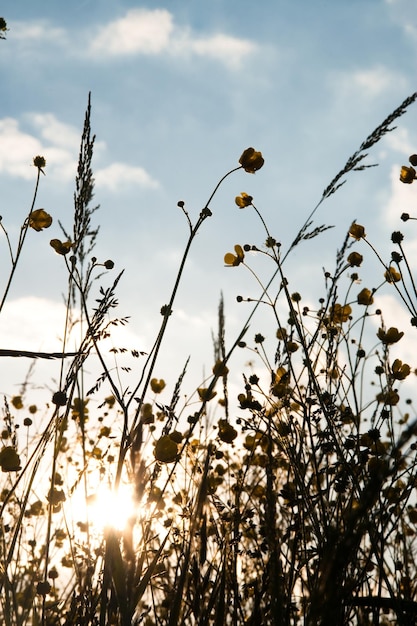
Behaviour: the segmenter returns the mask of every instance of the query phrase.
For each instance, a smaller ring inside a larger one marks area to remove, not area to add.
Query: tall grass
[[[396,249],[385,262],[361,225],[353,223],[335,254],[334,271],[326,272],[314,306],[305,302],[285,277],[293,249],[327,229],[313,222],[318,207],[340,189],[352,170],[366,170],[366,155],[417,98],[415,93],[373,131],[324,190],[321,198],[289,246],[277,240],[249,194],[236,197],[238,207],[256,212],[265,231],[265,241],[236,247],[224,257],[232,271],[250,271],[261,294],[256,302],[239,297],[237,306],[249,306],[248,320],[230,346],[226,345],[224,301],[220,302],[211,376],[184,401],[182,390],[187,383],[187,365],[167,398],[165,380],[155,378],[155,366],[164,360],[164,338],[189,253],[196,236],[212,213],[211,202],[223,180],[239,169],[254,172],[263,168],[262,155],[250,147],[215,186],[195,224],[179,202],[190,230],[173,288],[160,312],[162,321],[149,353],[107,347],[105,340],[115,326],[129,322],[114,316],[121,273],[112,278],[113,260],[98,260],[93,253],[99,232],[95,220],[91,104],[88,100],[77,168],[72,228],[62,225],[63,240],[53,239],[50,246],[65,260],[67,275],[67,312],[62,352],[53,354],[3,350],[2,356],[55,359],[57,387],[42,409],[31,402],[29,385],[4,400],[1,450],[0,621],[8,626],[45,625],[246,625],[413,624],[417,621],[416,579],[416,418],[402,382],[413,376],[413,365],[392,356],[393,347],[403,338],[402,330],[385,326],[383,311],[377,308],[379,292],[390,289],[410,313],[411,327],[416,326],[416,291],[412,267],[401,232],[391,234]],[[47,211],[35,209],[38,189],[48,165],[40,155],[34,158],[35,192],[15,249],[1,221],[11,263],[2,301],[6,301],[29,229],[39,231],[53,223]],[[248,351],[256,367],[242,373],[242,388],[237,399],[230,397],[230,356],[237,350]],[[378,289],[357,286],[363,262],[362,250],[369,245],[382,265]],[[91,383],[86,366],[93,358],[100,363],[101,374]],[[415,155],[401,173],[401,182],[413,182]],[[257,270],[259,255],[267,256],[271,269],[264,278]],[[276,337],[266,341],[261,329],[272,324]],[[130,371],[130,387],[123,386],[118,370]],[[122,504],[127,505],[121,520],[113,515]],[[248,322],[260,329],[250,340]]]

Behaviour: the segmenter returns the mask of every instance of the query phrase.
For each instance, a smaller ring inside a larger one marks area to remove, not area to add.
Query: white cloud
[[[202,56],[220,61],[231,68],[236,68],[240,65],[244,58],[255,51],[257,47],[253,42],[220,33],[204,37],[197,37],[188,29],[175,26],[172,14],[166,10],[131,9],[124,17],[108,24],[100,29],[90,45],[90,52],[95,57],[104,58],[125,56],[141,54],[152,55],[164,53],[177,56],[192,55]]]
[[[399,229],[399,219],[402,213],[408,213],[411,215],[415,215],[416,211],[415,196],[414,190],[411,185],[400,183],[399,176],[401,165],[393,165],[390,173],[391,189],[390,197],[385,208],[384,214],[387,221],[391,228]]]
[[[385,92],[391,92],[393,83],[399,89],[406,86],[405,80],[399,75],[382,66],[376,66],[371,68],[358,70],[331,77],[332,83],[336,88],[342,98],[348,98],[353,93],[359,93],[363,96],[369,98],[374,98],[379,96]]]
[[[64,329],[66,309],[64,304],[37,297],[23,297],[18,299],[6,302],[0,318],[0,345],[7,349],[18,349],[32,351],[42,351],[59,352],[62,347],[61,338]]]
[[[27,117],[33,120],[35,126],[40,124],[40,120],[35,118],[43,118],[40,135],[47,141],[44,142],[33,134],[23,131],[20,127],[18,120],[11,118],[0,119],[0,173],[4,173],[29,180],[34,179],[33,157],[39,154],[46,158],[48,170],[55,176],[65,181],[75,176],[76,169],[72,140],[69,146],[65,143],[71,133],[68,126],[60,123],[51,115],[44,116],[32,114]],[[48,119],[51,124],[51,133],[46,128]]]
[[[132,166],[124,163],[116,162],[107,167],[98,170],[94,175],[95,181],[97,186],[105,188],[111,191],[116,191],[127,185],[137,185],[141,187],[154,189],[159,187],[159,183],[148,174],[143,168],[136,166]]]
[[[165,10],[132,9],[123,17],[100,28],[98,33],[91,43],[91,51],[94,55],[105,56],[120,56],[136,54],[157,54],[168,48],[173,28],[173,19],[171,14]]]
[[[19,129],[18,121],[12,118],[4,118],[0,120],[0,173],[4,172],[13,176],[21,177],[29,180],[34,178],[34,169],[30,167],[34,156],[43,153],[43,147],[40,141],[31,135],[25,133]]]
[[[67,43],[67,34],[64,29],[51,25],[51,23],[45,20],[40,20],[31,22],[19,21],[13,22],[13,39],[20,40],[25,43],[36,42],[44,43],[51,42]]]
[[[41,137],[52,144],[61,146],[78,151],[80,144],[80,131],[74,127],[59,121],[53,114],[49,113],[42,114],[40,113],[30,113],[25,116],[32,125],[39,130]]]
[[[218,34],[210,37],[193,39],[192,37],[183,39],[181,43],[178,45],[177,49],[190,54],[195,54],[218,60],[232,68],[237,68],[247,56],[255,51],[256,47],[254,43],[249,41],[222,34]]]
[[[408,129],[404,128],[396,128],[394,132],[388,133],[384,139],[384,143],[393,150],[402,154],[403,158],[407,157],[411,154],[415,152],[415,146],[410,138]]]

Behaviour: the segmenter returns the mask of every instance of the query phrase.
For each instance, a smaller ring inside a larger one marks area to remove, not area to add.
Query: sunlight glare
[[[99,532],[109,528],[113,528],[120,531],[124,529],[131,518],[135,516],[136,512],[130,485],[121,485],[117,493],[113,491],[108,485],[102,485],[90,499],[88,506],[88,512],[89,520]]]

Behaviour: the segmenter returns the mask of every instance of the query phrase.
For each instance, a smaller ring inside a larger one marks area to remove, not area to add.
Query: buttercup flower
[[[29,226],[38,232],[42,230],[51,226],[53,220],[51,216],[43,209],[37,209],[32,212],[29,219]]]
[[[372,293],[369,289],[365,288],[361,290],[361,291],[358,295],[357,300],[358,304],[367,306],[373,304],[374,301]]]
[[[410,374],[411,370],[410,366],[408,364],[404,363],[399,359],[395,359],[392,365],[392,375],[394,379],[399,380],[403,380]]]
[[[0,453],[0,467],[2,472],[13,472],[21,470],[20,458],[15,448],[11,446],[3,447]]]
[[[396,327],[390,327],[386,332],[383,328],[379,328],[377,335],[381,342],[386,345],[391,344],[397,343],[403,336],[404,332],[399,331]]]
[[[228,421],[224,419],[220,419],[218,423],[219,433],[219,437],[223,442],[227,443],[231,443],[236,438],[238,433],[234,428]]]
[[[394,267],[390,266],[386,272],[385,271],[384,276],[385,280],[389,283],[392,283],[401,281],[402,277],[401,273],[394,268]]]
[[[363,261],[363,257],[360,253],[356,252],[351,252],[347,258],[347,262],[348,262],[350,266],[354,266],[359,267]]]
[[[236,197],[235,200],[236,205],[240,208],[245,208],[251,205],[253,200],[253,197],[242,191],[241,195]]]
[[[411,184],[416,178],[416,171],[413,167],[403,166],[401,168],[400,177],[400,181],[407,184]]]
[[[332,322],[337,324],[341,324],[348,321],[353,309],[348,304],[342,305],[340,303],[336,303],[331,307],[330,314],[330,318]]]
[[[351,226],[349,230],[349,235],[354,238],[354,239],[359,240],[366,237],[366,235],[364,227],[354,222]]]
[[[61,255],[65,255],[69,253],[74,244],[70,241],[62,242],[60,240],[56,239],[52,239],[50,242],[51,247],[59,254]]]
[[[409,160],[410,164],[413,166],[417,166],[417,154],[412,154],[414,155],[410,155]]]
[[[175,461],[178,455],[178,444],[168,435],[164,435],[156,442],[155,446],[154,455],[156,460],[162,463],[171,463]]]
[[[264,164],[264,160],[261,152],[255,151],[253,147],[248,147],[242,154],[239,160],[239,162],[245,171],[249,173],[254,173],[258,170],[261,169]]]
[[[234,247],[236,254],[235,256],[233,253],[227,253],[224,257],[224,261],[226,265],[231,266],[238,266],[244,259],[244,252],[241,246],[237,244]]]
[[[162,392],[166,385],[165,381],[162,379],[151,378],[153,379],[150,382],[150,384],[151,388],[154,393],[158,394]]]

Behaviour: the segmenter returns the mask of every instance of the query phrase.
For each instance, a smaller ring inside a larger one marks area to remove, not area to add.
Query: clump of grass
[[[417,509],[416,497],[416,427],[404,385],[415,367],[393,355],[393,347],[403,339],[403,330],[386,326],[377,296],[390,288],[416,320],[416,290],[402,235],[391,236],[399,251],[382,265],[378,288],[358,287],[363,258],[360,246],[371,245],[362,225],[352,223],[336,254],[334,269],[326,272],[316,305],[306,302],[285,276],[292,249],[329,228],[312,222],[318,207],[341,187],[350,172],[371,167],[363,163],[368,151],[390,131],[393,124],[417,98],[415,93],[381,123],[334,177],[286,252],[247,193],[236,198],[237,206],[255,211],[265,232],[264,244],[237,245],[224,259],[236,271],[250,271],[261,294],[258,299],[239,297],[239,306],[250,306],[247,321],[231,344],[227,344],[224,303],[220,300],[211,375],[183,400],[182,390],[187,380],[187,362],[169,394],[166,380],[155,377],[156,367],[163,368],[163,341],[192,244],[212,212],[213,198],[224,179],[240,169],[253,174],[265,165],[261,153],[249,147],[215,186],[194,224],[183,203],[178,203],[188,228],[188,238],[171,293],[160,311],[161,325],[149,351],[104,346],[113,326],[127,324],[129,319],[115,317],[118,283],[125,278],[122,271],[111,279],[114,262],[94,257],[98,235],[92,163],[95,138],[91,131],[91,103],[88,99],[78,163],[72,228],[60,224],[64,239],[52,239],[51,246],[65,261],[67,273],[67,310],[62,351],[48,354],[21,352],[12,356],[56,359],[56,385],[43,410],[31,402],[29,385],[3,403],[0,554],[1,620],[8,626],[32,624],[86,625],[167,625],[272,624],[283,625],[416,623],[415,568]],[[29,227],[37,231],[52,225],[52,216],[35,208],[38,187],[48,164],[37,155],[35,190],[31,208],[23,223],[16,252],[1,221],[12,261],[3,297],[6,302]],[[235,402],[230,393],[230,356],[237,350],[248,350],[255,367],[242,373],[242,388]],[[100,528],[96,519],[121,507],[118,493],[131,505],[121,522],[110,516]],[[100,363],[101,373],[92,381],[85,366],[94,358]],[[256,269],[259,254],[267,258],[271,268],[265,278]],[[249,322],[256,323],[260,329],[249,339]],[[262,328],[272,326],[275,336],[271,342]],[[411,181],[411,167],[401,174],[403,182]]]

